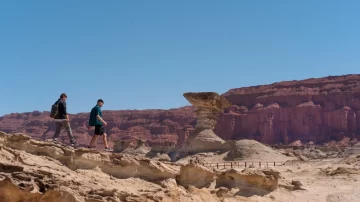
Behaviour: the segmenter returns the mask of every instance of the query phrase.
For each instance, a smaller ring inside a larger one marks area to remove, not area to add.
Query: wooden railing
[[[207,163],[202,163],[203,166],[208,167],[220,169],[223,168],[238,168],[242,167],[246,168],[250,166],[261,167],[272,167],[279,166],[283,165],[283,162],[252,162],[229,161],[225,162],[215,163],[211,163],[205,162]]]

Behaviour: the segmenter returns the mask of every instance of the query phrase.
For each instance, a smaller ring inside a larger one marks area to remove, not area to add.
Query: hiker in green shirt
[[[95,134],[91,140],[89,148],[93,148],[95,143],[96,143],[97,139],[99,136],[103,136],[103,140],[105,145],[105,150],[107,151],[111,151],[113,150],[108,147],[107,136],[106,132],[105,134],[104,127],[102,126],[107,126],[107,123],[103,120],[102,115],[101,107],[103,106],[104,102],[101,98],[97,101],[97,105],[91,110],[89,121],[89,128],[94,127],[95,127]]]

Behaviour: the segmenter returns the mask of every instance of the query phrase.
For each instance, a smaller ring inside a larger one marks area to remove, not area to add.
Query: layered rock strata
[[[328,142],[332,140],[338,141],[342,140],[345,136],[359,139],[360,131],[360,75],[345,75],[343,76],[332,76],[323,78],[309,79],[298,81],[289,81],[279,82],[268,85],[264,85],[233,89],[226,92],[223,96],[233,104],[219,117],[215,131],[218,135],[219,133],[223,139],[253,139],[263,143],[271,144],[275,144],[279,143],[286,144],[299,140],[304,143],[313,142],[316,144],[320,144]]]
[[[35,201],[44,202],[91,202],[122,201],[172,201],[176,202],[191,201],[207,202],[212,201],[249,201],[247,192],[250,184],[253,195],[262,195],[264,191],[271,192],[277,188],[277,179],[275,171],[247,171],[234,173],[227,171],[214,171],[196,163],[192,163],[181,165],[173,163],[165,163],[144,158],[106,152],[93,151],[82,148],[75,149],[47,142],[32,140],[28,136],[20,134],[8,135],[0,132],[0,202],[7,202]],[[225,187],[234,188],[241,191],[231,192]]]
[[[185,93],[184,96],[193,106],[197,108],[195,112],[197,118],[194,132],[190,136],[187,141],[187,144],[183,148],[183,150],[186,150],[191,153],[204,152],[228,150],[231,146],[214,133],[213,129],[215,128],[217,117],[225,108],[230,106],[230,103],[224,98],[216,93],[210,92],[202,92],[200,93]]]

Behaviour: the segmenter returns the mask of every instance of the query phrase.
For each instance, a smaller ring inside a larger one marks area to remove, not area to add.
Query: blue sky
[[[212,91],[223,93],[232,88],[271,83],[278,81],[354,73],[359,73],[360,27],[358,22],[360,18],[360,2],[355,1],[313,0],[292,1],[284,0],[271,1],[261,0],[237,0],[215,1],[210,0],[182,1],[155,0],[151,1],[97,1],[93,0],[63,1],[19,1],[17,0],[0,2],[0,68],[1,72],[0,85],[0,115],[16,112],[24,112],[36,110],[49,110],[51,105],[63,91],[68,94],[68,110],[72,113],[89,111],[99,97],[105,100],[104,109],[143,109],[158,108],[165,109],[188,105],[182,94],[189,91]]]

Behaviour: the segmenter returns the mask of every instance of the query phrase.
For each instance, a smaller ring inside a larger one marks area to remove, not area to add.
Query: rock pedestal
[[[202,92],[200,93],[185,93],[184,96],[189,102],[197,108],[195,112],[197,118],[197,122],[195,126],[195,130],[193,132],[189,137],[184,147],[189,152],[194,152],[192,153],[201,152],[206,152],[217,151],[227,149],[228,146],[225,141],[216,135],[213,130],[215,128],[217,116],[225,108],[229,107],[230,103],[223,97],[213,92]]]
[[[195,137],[204,130],[208,129],[212,130],[215,128],[217,116],[223,109],[230,106],[230,103],[223,97],[213,92],[203,92],[199,93],[185,93],[184,96],[190,103],[196,107],[198,108],[195,112],[195,113],[197,117],[197,122],[195,126],[195,130],[191,137]]]

